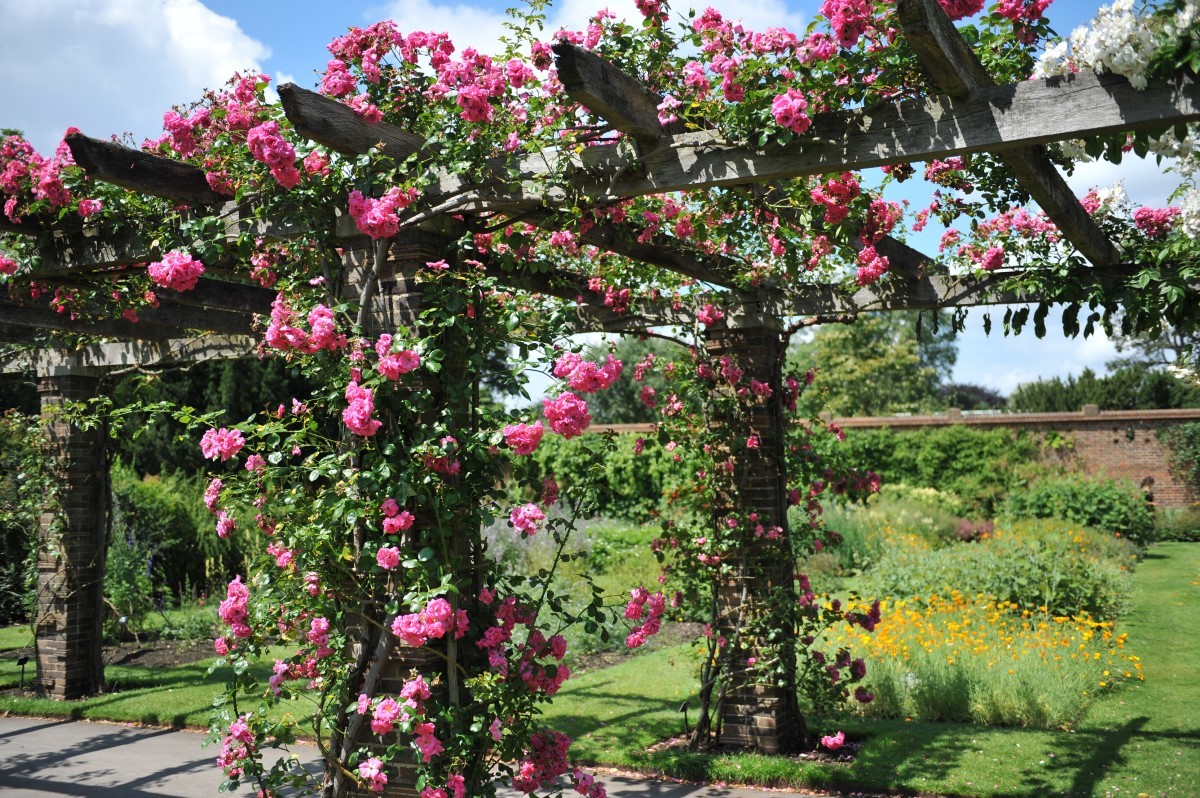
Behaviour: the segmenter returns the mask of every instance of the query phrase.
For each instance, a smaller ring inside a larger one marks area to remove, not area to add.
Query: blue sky
[[[312,86],[329,57],[324,44],[348,28],[391,16],[402,30],[447,30],[458,44],[488,49],[502,30],[504,2],[442,2],[438,0],[396,0],[392,2],[254,2],[240,0],[0,0],[0,15],[8,35],[0,56],[0,127],[22,128],[38,148],[48,152],[70,124],[97,138],[129,130],[139,139],[161,133],[161,114],[172,105],[197,98],[204,87],[217,87],[236,69],[257,68],[282,81]],[[992,337],[983,336],[980,312],[974,312],[960,341],[960,354],[954,380],[984,385],[1007,393],[1019,383],[1042,377],[1079,373],[1085,366],[1101,371],[1114,350],[1104,338],[1065,340],[1058,334],[1039,341],[1030,332],[1005,339],[994,326]],[[1153,164],[1128,163],[1119,169],[1106,164],[1085,166],[1071,182],[1080,194],[1092,185],[1107,186],[1120,176],[1135,203],[1163,205],[1171,186]],[[732,17],[739,15],[751,29],[777,24],[800,31],[820,4],[819,0],[758,0],[754,3],[710,3]],[[548,9],[551,30],[563,25],[580,28],[589,14],[606,5],[620,15],[635,18],[632,0],[561,0]],[[1057,31],[1065,35],[1091,18],[1100,4],[1097,0],[1057,0],[1048,11]],[[913,242],[927,251],[936,250],[935,234]]]

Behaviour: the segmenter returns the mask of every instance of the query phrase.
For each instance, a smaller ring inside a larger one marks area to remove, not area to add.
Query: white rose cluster
[[[1185,37],[1200,38],[1197,22],[1200,18],[1200,4],[1189,0],[1173,18],[1143,17],[1134,12],[1134,0],[1117,0],[1110,6],[1101,7],[1090,25],[1076,29],[1067,40],[1047,48],[1035,68],[1035,77],[1048,77],[1068,74],[1073,68],[1089,68],[1098,73],[1109,72],[1125,77],[1135,88],[1144,89],[1148,82],[1148,67],[1155,52],[1161,44],[1178,42]]]
[[[1178,224],[1180,230],[1191,239],[1195,240],[1200,239],[1200,189],[1190,188],[1183,196],[1179,206],[1181,211]]]

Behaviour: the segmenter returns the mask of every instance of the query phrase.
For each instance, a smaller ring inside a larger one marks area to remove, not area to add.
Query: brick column
[[[711,359],[729,356],[744,370],[743,386],[754,378],[771,386],[774,395],[766,399],[747,397],[740,402],[738,419],[720,419],[721,423],[734,425],[734,492],[715,508],[718,521],[727,512],[758,513],[764,525],[779,525],[784,531],[779,540],[751,537],[732,564],[736,574],[717,588],[722,632],[733,641],[734,632],[762,610],[756,603],[774,592],[793,593],[793,572],[787,518],[787,480],[784,453],[781,370],[784,345],[777,320],[763,316],[738,317],[732,314],[727,324],[710,328],[706,333],[706,348]],[[750,645],[732,656],[727,675],[729,685],[718,708],[722,746],[770,754],[789,753],[798,747],[807,732],[796,701],[794,642],[784,642],[782,656],[789,667],[783,684],[771,685],[754,684],[754,675],[745,663],[756,651],[756,642],[742,640]],[[737,447],[753,434],[759,437],[758,449]],[[777,623],[790,625],[790,615]]]
[[[416,328],[425,296],[422,288],[413,277],[423,272],[436,279],[425,264],[444,259],[454,262],[447,252],[451,240],[431,230],[404,231],[389,243],[387,261],[377,274],[378,289],[371,293],[370,312],[365,316],[364,333],[371,339],[402,326]],[[479,649],[465,641],[441,640],[420,649],[395,644],[382,668],[373,694],[397,696],[404,683],[418,673],[433,685],[433,701],[444,702],[449,699],[448,646],[456,646],[455,657],[472,676],[483,666]],[[419,383],[409,374],[403,383],[426,409],[409,419],[415,426],[422,423],[445,424],[451,433],[470,424],[467,407],[451,407],[452,416],[443,416],[448,386],[457,386],[478,376],[469,373],[470,343],[466,327],[455,328],[454,340],[443,340],[438,343],[445,356],[438,374],[423,372]],[[349,796],[383,795],[387,798],[417,798],[415,753],[410,751],[389,765],[389,781],[383,793],[372,793],[355,787],[346,791]],[[459,556],[467,563],[466,571],[456,579],[462,590],[460,601],[471,602],[482,587],[470,554],[473,535],[465,528],[465,519],[455,527],[462,531],[454,541]],[[440,526],[431,507],[409,507],[417,518],[412,532],[403,534],[399,545],[415,553],[430,543],[426,535]],[[347,252],[348,299],[359,300],[364,277],[374,255],[371,251]],[[384,748],[365,725],[359,731],[359,740],[368,739],[372,747]],[[375,624],[383,624],[387,619],[378,615]],[[385,742],[394,742],[401,735],[394,735]],[[374,644],[378,638],[364,634]],[[471,475],[458,477],[465,483]],[[396,440],[398,446],[406,445],[406,441]]]
[[[40,522],[36,619],[37,685],[55,699],[73,699],[97,693],[103,687],[102,626],[104,616],[103,587],[107,540],[108,470],[102,429],[85,431],[69,423],[56,411],[64,402],[88,400],[97,394],[99,377],[82,371],[42,377],[38,384],[43,416],[47,421],[50,456],[55,463],[60,486],[56,504],[45,507]]]

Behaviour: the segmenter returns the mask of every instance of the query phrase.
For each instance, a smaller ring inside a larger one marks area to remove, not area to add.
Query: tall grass
[[[1041,728],[1068,728],[1080,721],[1093,697],[1125,681],[1142,679],[1140,659],[1125,652],[1126,636],[1115,632],[1111,621],[1099,621],[1088,615],[1053,616],[978,595],[968,596],[955,591],[946,596],[933,595],[920,602],[907,601],[883,602],[883,620],[871,635],[842,630],[832,636],[868,662],[868,681],[877,698],[859,710],[870,716]]]

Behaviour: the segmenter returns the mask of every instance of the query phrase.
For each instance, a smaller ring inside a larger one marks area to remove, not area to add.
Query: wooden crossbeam
[[[663,100],[662,96],[593,53],[568,42],[562,41],[553,46],[557,75],[568,96],[603,118],[616,129],[632,136],[642,142],[651,143],[670,133],[681,131],[664,129],[658,118],[658,106]]]
[[[0,364],[0,373],[32,372],[42,376],[51,376],[62,373],[77,373],[81,369],[106,370],[139,367],[147,368],[160,367],[217,359],[240,359],[255,355],[257,340],[252,337],[206,335],[189,338],[174,338],[158,341],[133,341],[114,343],[93,344],[73,349],[47,349],[24,352]]]
[[[352,155],[364,154],[373,147],[392,158],[401,161],[421,150],[424,144],[422,137],[386,123],[367,123],[347,105],[291,83],[284,83],[277,88],[286,115],[297,133],[343,154]]]
[[[134,323],[123,320],[71,320],[67,314],[60,314],[45,308],[26,307],[9,301],[0,301],[0,325],[49,332],[63,332],[111,337],[127,340],[158,340],[181,336],[184,330],[178,326],[151,321]]]
[[[935,85],[950,96],[964,98],[977,91],[994,87],[995,83],[978,58],[958,33],[945,11],[935,0],[897,0],[897,15],[906,39]],[[1044,149],[1030,146],[997,153],[998,159],[1006,166],[1075,247],[1096,266],[1114,265],[1121,261],[1121,251],[1104,233],[1079,202],[1061,174],[1051,164]]]
[[[138,192],[192,205],[212,205],[226,202],[229,198],[212,190],[207,183],[204,171],[195,166],[122,146],[113,142],[91,138],[79,133],[72,133],[64,137],[74,159],[91,177]]]
[[[542,179],[565,172],[573,187],[592,202],[603,203],[650,194],[766,182],[986,151],[1000,152],[1067,139],[1116,132],[1159,129],[1181,122],[1200,121],[1200,86],[1186,77],[1170,83],[1154,82],[1140,92],[1119,76],[1080,74],[979,89],[960,99],[943,96],[818,115],[806,135],[788,146],[758,151],[724,141],[716,132],[704,131],[667,137],[639,154],[622,145],[586,147],[581,152],[551,148],[513,160],[499,160],[491,165],[496,179],[487,186],[473,185],[464,178],[444,172],[425,190],[429,202],[446,199],[441,210],[469,209],[482,211],[558,204],[571,199],[566,192],[543,185]],[[510,180],[509,168],[519,177]]]

